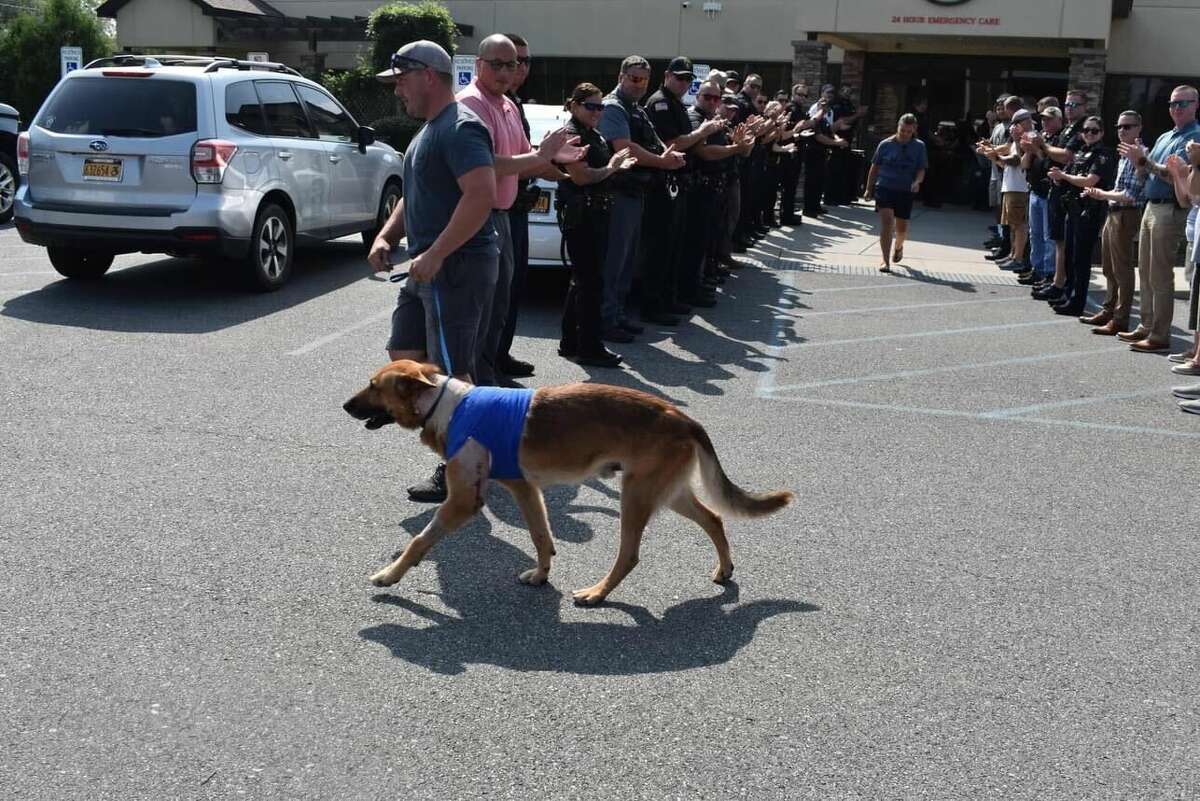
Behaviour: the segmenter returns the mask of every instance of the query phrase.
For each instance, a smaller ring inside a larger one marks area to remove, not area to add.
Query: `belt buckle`
[[[667,186],[668,196],[673,200],[678,197],[680,190],[679,184],[669,180]]]

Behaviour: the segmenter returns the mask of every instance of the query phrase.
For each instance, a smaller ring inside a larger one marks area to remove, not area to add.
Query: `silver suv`
[[[16,158],[17,142],[20,120],[17,110],[11,106],[0,103],[0,224],[6,223],[13,217],[13,206],[19,178]]]
[[[70,278],[99,278],[110,266],[116,253],[140,252],[222,257],[245,262],[252,285],[261,290],[278,289],[289,277],[296,245],[361,232],[368,246],[401,197],[402,157],[389,146],[375,142],[373,129],[360,126],[326,90],[283,65],[189,56],[124,56],[95,61],[61,80],[18,142],[18,166],[24,180],[15,197],[16,228],[24,241],[45,247],[56,271]]]

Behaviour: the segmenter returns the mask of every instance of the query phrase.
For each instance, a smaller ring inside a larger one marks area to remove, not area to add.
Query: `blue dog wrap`
[[[534,394],[534,389],[515,389],[492,387],[475,387],[464,396],[457,406],[451,419],[447,436],[446,459],[452,459],[469,439],[475,439],[491,453],[491,467],[489,476],[494,479],[518,479],[523,477],[518,461],[518,452],[527,414]]]

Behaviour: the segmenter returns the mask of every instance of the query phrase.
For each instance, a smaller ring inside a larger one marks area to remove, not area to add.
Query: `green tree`
[[[439,43],[452,57],[456,49],[457,28],[448,9],[440,3],[429,0],[415,3],[395,3],[381,7],[370,15],[367,30],[368,37],[372,42],[369,67],[373,73],[388,68],[392,54],[405,44],[422,39]]]
[[[82,48],[85,62],[112,54],[113,44],[93,10],[94,3],[87,0],[37,0],[35,11],[18,13],[0,32],[0,100],[16,107],[26,121],[31,120],[49,93],[61,78],[59,51],[62,46],[77,46]]]

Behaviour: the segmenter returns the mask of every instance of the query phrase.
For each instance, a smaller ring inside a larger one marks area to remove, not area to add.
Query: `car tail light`
[[[222,140],[200,140],[193,145],[191,155],[191,169],[194,180],[199,184],[218,184],[222,182],[227,167],[237,150],[235,143]]]
[[[18,171],[20,175],[27,176],[29,172],[30,152],[29,132],[24,132],[19,134],[17,142],[17,155]]]

